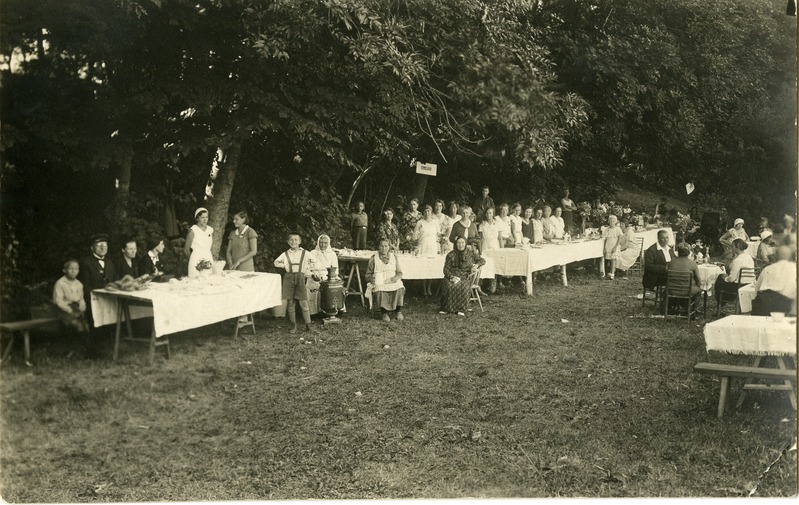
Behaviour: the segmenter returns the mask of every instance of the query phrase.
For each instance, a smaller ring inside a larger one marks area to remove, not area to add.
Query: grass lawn
[[[734,382],[732,406],[721,420],[716,418],[719,381],[692,371],[693,364],[708,360],[747,363],[745,356],[707,356],[700,324],[651,318],[634,297],[640,290],[640,279],[603,281],[584,271],[574,271],[566,289],[553,280],[538,280],[534,297],[526,297],[517,289],[485,299],[486,310],[462,317],[437,315],[437,302],[416,297],[411,283],[404,323],[369,320],[362,309],[354,306],[341,325],[317,329],[318,343],[308,344],[287,333],[284,319],[257,319],[257,334],[234,340],[228,326],[217,325],[171,337],[172,360],[158,356],[154,366],[146,365],[146,345],[124,344],[120,361],[92,360],[69,356],[69,344],[47,334],[33,339],[34,368],[24,366],[19,348],[2,371],[2,499],[11,502],[81,502],[343,498],[744,496],[757,484],[756,497],[790,496],[796,494],[796,450],[784,450],[795,441],[796,417],[785,393],[750,392],[741,410],[733,408],[740,382]]]

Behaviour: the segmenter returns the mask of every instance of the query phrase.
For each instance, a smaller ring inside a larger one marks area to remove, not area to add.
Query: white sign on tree
[[[423,163],[416,161],[416,173],[431,176],[436,176],[437,172],[437,165],[430,163]]]

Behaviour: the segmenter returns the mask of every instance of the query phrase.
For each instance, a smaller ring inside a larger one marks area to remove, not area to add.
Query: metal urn
[[[332,322],[331,320],[339,321],[336,317],[344,304],[346,294],[342,279],[338,276],[337,267],[328,267],[328,278],[320,282],[321,303],[320,308],[326,318],[325,322]]]

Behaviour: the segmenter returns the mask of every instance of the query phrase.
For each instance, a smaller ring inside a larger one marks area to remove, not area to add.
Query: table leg
[[[357,262],[354,263],[357,281],[359,290],[359,295],[361,299],[362,303],[362,306],[366,307],[366,305],[364,295],[364,290],[360,275],[360,271]]]
[[[568,283],[566,271],[566,266],[565,264],[561,266],[562,279],[562,283],[564,287],[568,287]]]
[[[703,290],[703,318],[706,319],[706,313],[708,297],[708,293],[707,290]]]
[[[154,325],[154,321],[153,324],[150,338],[149,349],[149,364],[152,365],[154,361],[154,357],[156,345],[156,335]]]
[[[533,281],[534,277],[533,272],[531,272],[528,267],[528,269],[526,277],[526,289],[528,297],[533,295]]]
[[[746,396],[746,390],[742,389],[736,404],[736,408],[740,408],[743,404]],[[760,355],[755,358],[752,366],[756,368],[760,366],[762,358]],[[743,384],[748,384],[753,381],[750,379],[745,379]]]
[[[115,329],[115,341],[113,355],[113,361],[116,361],[118,357],[121,334],[122,319],[124,316],[124,312],[121,299],[117,299],[117,319]]]
[[[797,406],[796,393],[794,389],[789,392],[789,398],[791,402],[793,409],[796,410]],[[780,369],[787,369],[785,362],[782,356],[778,356],[777,359],[778,365]],[[784,383],[787,387],[792,385],[791,381],[786,380]]]

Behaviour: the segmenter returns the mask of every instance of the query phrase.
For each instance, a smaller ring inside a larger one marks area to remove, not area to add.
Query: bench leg
[[[30,351],[30,337],[29,330],[23,330],[24,346],[24,353],[25,361],[26,365],[31,366],[30,357],[31,352]]]
[[[795,390],[792,389],[789,393],[789,398],[791,402],[793,409],[796,410],[797,408],[797,403]],[[785,369],[787,368],[784,360],[782,356],[778,356],[777,359],[778,365],[780,369]],[[792,382],[787,380],[783,382],[787,386],[792,386]]]
[[[729,377],[725,376],[721,376],[720,394],[718,408],[717,417],[722,418],[726,405],[729,387]]]
[[[6,361],[10,354],[12,350],[15,338],[15,334],[14,332],[10,332],[8,333],[9,337],[9,342],[4,351],[1,359],[0,362],[4,363]]]
[[[736,409],[740,409],[744,402],[746,395],[746,390],[743,388],[736,404]],[[753,363],[753,367],[758,368],[761,362],[762,357],[756,356]],[[746,379],[743,384],[748,384],[753,381],[750,379]]]

